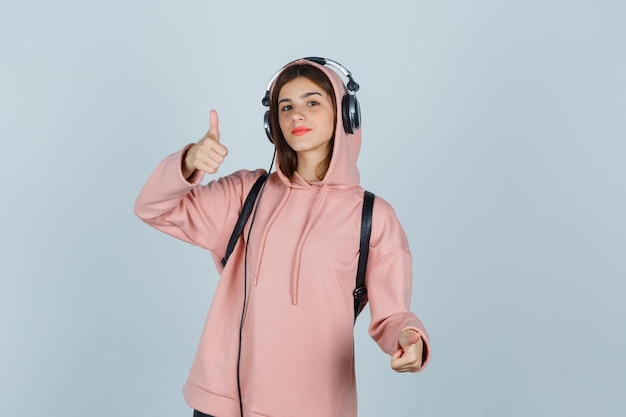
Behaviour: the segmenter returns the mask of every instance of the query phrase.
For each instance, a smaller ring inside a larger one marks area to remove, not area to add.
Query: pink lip
[[[297,127],[292,130],[292,134],[293,134],[297,136],[301,136],[309,132],[311,129],[303,127]]]

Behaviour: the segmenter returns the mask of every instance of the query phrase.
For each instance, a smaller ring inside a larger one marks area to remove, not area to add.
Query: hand
[[[183,176],[188,179],[197,169],[209,174],[215,173],[224,160],[228,152],[227,148],[220,143],[219,122],[216,110],[210,110],[210,128],[201,140],[187,150],[183,163]]]
[[[422,366],[422,360],[424,345],[421,335],[417,332],[409,329],[401,332],[398,339],[399,345],[402,347],[392,356],[391,365],[392,369],[398,372],[416,372],[420,370]]]

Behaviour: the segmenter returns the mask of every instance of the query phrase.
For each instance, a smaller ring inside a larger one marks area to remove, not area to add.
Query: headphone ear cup
[[[345,132],[349,134],[353,134],[357,130],[359,129],[361,125],[360,106],[357,99],[355,95],[351,94],[345,94],[342,100],[342,119]]]
[[[272,144],[274,143],[273,136],[271,131],[271,127],[269,117],[269,110],[265,112],[264,117],[264,128],[267,136],[269,140]]]

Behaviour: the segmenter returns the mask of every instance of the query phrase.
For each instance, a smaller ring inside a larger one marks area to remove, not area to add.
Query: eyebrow
[[[309,92],[300,96],[300,100],[305,99],[311,96],[316,95],[322,96],[321,93],[317,92]],[[293,101],[289,98],[285,98],[278,101],[278,104],[285,102]]]

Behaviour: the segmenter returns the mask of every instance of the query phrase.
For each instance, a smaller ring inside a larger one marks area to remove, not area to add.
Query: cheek
[[[326,123],[331,136],[334,132],[335,128],[335,115],[336,114],[332,113],[327,116],[327,118]]]

